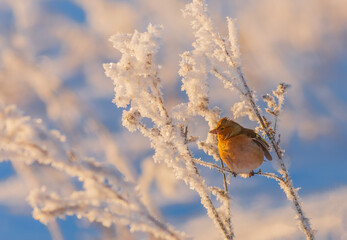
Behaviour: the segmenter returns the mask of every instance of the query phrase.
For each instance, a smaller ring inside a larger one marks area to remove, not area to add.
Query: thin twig
[[[221,167],[215,164],[196,159],[193,159],[193,161],[201,165],[209,168],[213,168],[225,174],[225,173],[229,173],[235,176],[237,175],[236,173],[227,168]],[[274,173],[263,172],[260,170],[256,172],[254,172],[254,175],[258,175],[263,176],[274,179],[275,180],[281,183],[285,184],[285,180]]]
[[[110,196],[110,199],[117,200],[121,204],[126,205],[130,205],[129,201],[122,196],[116,191],[103,182],[101,182],[92,174],[91,178],[99,187],[101,189]],[[165,232],[174,240],[179,240],[180,238],[169,228],[155,218],[145,209],[143,213],[146,217],[160,229]],[[22,146],[24,148],[30,148],[40,152],[43,156],[43,159],[50,159],[49,152],[45,150],[40,146],[38,144],[26,142],[22,141],[23,142],[17,142],[18,146]],[[76,154],[70,150],[68,155],[69,157],[69,167],[73,167],[77,166],[79,167],[79,171],[84,173],[85,175],[89,175],[87,170],[80,167],[80,161],[76,161]],[[57,226],[55,218],[53,221],[49,222],[48,227],[50,230],[54,229],[54,232],[51,233],[53,239],[59,240],[63,239],[58,225]],[[38,161],[39,164],[51,166],[57,169],[68,169],[67,165],[63,162],[49,161]],[[103,172],[102,168],[94,166],[95,173],[99,172],[99,173]],[[63,208],[59,208],[54,210],[63,213],[68,211]],[[85,180],[81,177],[80,175],[80,179]],[[52,213],[48,214],[56,215]]]
[[[215,67],[211,72],[212,73],[219,79],[223,82],[226,87],[227,85],[229,89],[235,88],[236,89],[243,95],[245,95],[241,89],[237,86],[231,83],[233,82],[230,80],[216,69]]]
[[[230,222],[231,222],[230,218],[228,218],[228,231],[223,223],[219,214],[213,204],[210,197],[209,196],[205,196],[207,203],[212,211],[211,211],[213,216],[218,223],[218,224],[226,239],[232,240],[234,236],[232,231],[231,230],[231,226]],[[185,126],[183,134],[185,139],[185,143],[187,147],[187,151],[189,154],[190,159],[189,159],[195,170],[195,172],[199,177],[200,175],[200,174],[196,165],[195,158],[193,158],[191,154],[187,144],[188,140],[187,141],[188,130],[188,126]],[[224,176],[224,180],[226,184],[226,181],[225,174],[223,173]],[[203,198],[203,197],[201,194],[201,198]],[[228,232],[229,229],[229,234]]]
[[[266,176],[265,177],[273,179],[279,182],[284,184],[285,182],[286,181],[282,178],[278,176],[274,173],[262,172],[259,168],[259,171],[258,172],[254,172],[254,175]]]
[[[249,87],[242,71],[241,66],[237,66],[234,62],[226,47],[225,41],[223,41],[223,46],[220,46],[225,53],[227,58],[229,59],[228,64],[229,62],[231,68],[237,67],[237,72],[238,76],[242,83],[246,92],[240,91],[241,94],[246,96],[261,126],[264,130],[274,149],[278,158],[279,165],[281,170],[279,172],[282,176],[285,182],[284,186],[289,190],[290,197],[287,195],[288,199],[292,202],[295,209],[298,214],[298,218],[300,222],[301,227],[306,236],[307,240],[314,240],[314,232],[311,226],[309,219],[305,217],[302,208],[301,204],[299,200],[299,197],[295,190],[287,169],[285,165],[283,160],[281,151],[279,147],[276,143],[276,140],[273,135],[271,135],[261,115],[258,107],[255,102],[252,92]],[[221,41],[222,39],[218,40]],[[287,194],[286,190],[285,193]]]
[[[219,226],[224,235],[225,239],[233,240],[234,235],[233,232],[228,233],[228,232],[225,225],[223,223],[219,214],[214,206],[210,197],[211,196],[202,196],[201,194],[201,198],[205,197],[206,198],[205,200],[209,206],[213,215],[213,216],[218,223]],[[198,169],[195,163],[196,163],[195,159],[191,156],[190,157],[191,162],[194,167],[196,174],[200,176]],[[208,208],[207,209],[208,211]]]
[[[308,240],[314,240],[314,232],[311,227],[309,219],[305,217],[302,208],[298,195],[295,190],[287,169],[285,165],[283,160],[281,151],[276,143],[274,136],[269,133],[268,129],[265,124],[263,119],[257,106],[255,103],[253,96],[240,67],[238,66],[237,71],[246,91],[246,94],[254,112],[256,115],[261,126],[264,130],[274,149],[278,158],[278,163],[279,161],[281,171],[280,172],[285,181],[285,185],[289,191],[290,196],[288,199],[293,203],[294,207],[298,214],[300,222],[300,226],[301,226]]]
[[[219,167],[218,165],[211,163],[207,162],[197,159],[193,158],[193,161],[203,166],[211,168],[214,168],[221,172],[230,173],[235,174],[235,173],[228,169]]]
[[[224,172],[222,172],[224,184],[224,188],[225,192],[229,195],[228,193],[228,189],[227,185],[226,176]],[[221,166],[221,168],[225,169],[224,168],[224,164],[222,160],[220,160]]]
[[[231,217],[230,200],[230,198],[228,190],[227,181],[225,172],[222,172],[223,177],[224,189],[226,196],[227,194],[228,200],[228,210],[226,215],[229,231],[232,232]],[[222,160],[220,159],[221,166],[224,170],[224,164]]]

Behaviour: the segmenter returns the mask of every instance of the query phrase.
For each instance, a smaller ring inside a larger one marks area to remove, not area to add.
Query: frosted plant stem
[[[56,219],[55,219],[51,221],[47,224],[47,227],[49,231],[52,238],[52,240],[64,240],[62,233]]]
[[[298,194],[294,187],[287,168],[284,163],[281,152],[273,136],[269,132],[262,117],[256,104],[251,91],[247,83],[240,66],[237,68],[237,72],[240,78],[245,89],[246,93],[245,93],[251,105],[253,110],[256,115],[261,126],[264,130],[274,149],[278,158],[278,161],[280,165],[280,169],[279,172],[282,176],[284,180],[284,184],[280,184],[287,196],[287,197],[292,203],[298,215],[299,223],[301,228],[306,235],[306,239],[310,240],[314,240],[314,232],[311,226],[309,219],[305,217],[302,208]]]
[[[53,240],[64,240],[55,218],[67,215],[75,215],[86,218],[91,222],[100,222],[105,227],[109,227],[115,223],[119,223],[130,226],[131,231],[140,231],[149,233],[167,240],[177,240],[186,238],[184,234],[176,233],[172,227],[155,219],[149,212],[141,200],[135,185],[127,181],[112,165],[98,162],[91,158],[78,157],[78,154],[71,150],[59,133],[47,129],[41,122],[22,115],[14,106],[0,107],[0,144],[4,149],[0,153],[0,161],[6,161],[10,159],[13,166],[26,181],[28,187],[33,188],[27,199],[33,209],[33,217],[47,225]],[[83,185],[83,189],[74,191],[67,197],[57,192],[53,192],[42,186],[33,171],[28,165],[37,168],[45,166],[67,174],[71,178],[78,179]]]
[[[228,194],[228,189],[227,185],[226,176],[224,172],[222,172],[224,184],[224,188],[226,193]],[[224,164],[223,161],[219,161],[221,162],[221,168],[225,169],[224,168]]]
[[[225,173],[229,173],[235,176],[236,176],[236,173],[232,172],[230,169],[226,168],[219,167],[218,165],[211,163],[206,162],[196,159],[193,160],[193,161],[203,166],[210,168],[214,168],[220,172]],[[282,178],[273,173],[263,172],[262,172],[259,170],[258,172],[254,172],[255,175],[265,176],[265,177],[273,179],[279,182],[280,183],[285,184],[285,180]]]
[[[204,206],[206,209],[214,219],[215,222],[217,222],[220,229],[223,234],[225,239],[229,240],[233,240],[234,235],[232,231],[230,216],[227,221],[228,223],[228,230],[226,227],[223,223],[223,222],[211,200],[210,196],[207,194],[203,194],[203,192],[199,191],[197,191],[199,194],[202,200],[206,203]],[[159,99],[158,105],[164,110],[162,110],[165,114],[166,122],[171,125],[173,129],[175,127],[171,124],[171,120],[168,115],[162,99],[160,93],[160,92],[157,86],[155,86],[157,98]],[[194,159],[189,153],[189,159],[185,160],[190,163],[193,166],[195,174],[200,178],[201,177],[199,172],[194,161]],[[185,144],[187,144],[187,128],[185,128],[184,136],[185,140]],[[143,131],[146,127],[144,125],[140,124]],[[188,153],[190,152],[187,145],[187,149],[186,149]],[[201,185],[201,183],[197,183],[197,184]],[[205,186],[201,186],[202,189]]]
[[[143,215],[155,225],[169,236],[170,236],[170,239],[175,240],[183,239],[176,234],[168,227],[166,225],[159,221],[149,213],[148,212],[145,208],[143,211]],[[114,198],[112,199],[116,199],[124,205],[131,205],[131,203],[126,199],[120,195],[111,188],[105,184],[103,183],[99,183],[99,188],[108,193]],[[64,165],[60,165],[62,166],[56,166],[57,168],[62,167],[62,169],[64,169]],[[98,169],[96,166],[95,170],[97,171]],[[84,170],[80,169],[81,172]],[[95,181],[97,181],[96,178]],[[141,205],[141,206],[145,207],[142,205]],[[101,168],[100,171],[101,173]],[[61,239],[56,239],[59,240]]]
[[[164,159],[166,163],[175,173],[177,179],[184,180],[187,185],[193,190],[197,191],[201,199],[201,202],[206,209],[208,215],[213,221],[220,232],[224,239],[233,240],[233,234],[227,220],[225,212],[220,212],[214,205],[211,198],[211,189],[207,187],[204,180],[200,175],[191,155],[188,145],[187,133],[184,132],[184,126],[171,117],[169,115],[163,101],[161,90],[160,79],[158,75],[160,67],[152,62],[153,55],[159,50],[156,42],[160,34],[162,27],[158,26],[154,26],[150,24],[147,32],[141,33],[134,31],[134,33],[129,35],[119,34],[113,36],[112,40],[116,49],[120,50],[122,57],[117,63],[104,64],[106,75],[113,79],[115,88],[115,97],[113,101],[118,107],[126,108],[130,104],[129,110],[123,110],[122,124],[131,131],[139,130],[142,134],[150,139],[151,145],[155,150],[154,160],[158,162]],[[154,127],[147,127],[141,120],[145,118],[151,119]]]
[[[203,166],[210,168],[214,168],[221,172],[227,172],[232,173],[229,169],[223,168],[218,166],[218,165],[211,163],[207,162],[197,159],[193,159],[193,161]]]
[[[166,226],[161,222],[159,221],[151,215],[149,214],[148,213],[147,218],[150,220],[155,224],[159,227],[158,228],[162,229],[163,232],[167,232],[172,239],[174,240],[178,240],[182,239],[180,238]]]
[[[40,181],[38,177],[37,177],[32,169],[23,163],[17,162],[12,162],[12,164],[18,174],[25,179],[26,183],[30,189],[38,188],[40,185]],[[51,236],[52,240],[64,240],[61,230],[55,218],[47,224],[47,228],[49,233]]]
[[[229,198],[228,202],[228,205],[227,220],[229,231],[232,232],[231,217],[230,200]],[[228,190],[226,176],[225,172],[222,172],[223,177],[224,187],[225,193],[226,193],[228,197],[230,198]],[[221,166],[224,170],[224,164],[222,160],[220,160]]]
[[[285,180],[279,176],[275,175],[277,174],[271,173],[270,173],[258,171],[258,172],[253,173],[256,175],[265,176],[265,177],[273,179],[277,181],[281,184],[285,184]]]
[[[208,198],[208,204],[211,207],[212,211],[211,211],[219,226],[226,238],[232,240],[234,236],[232,229],[231,222],[230,201],[229,199],[228,201],[228,205],[227,222],[226,220],[227,224],[228,231],[226,230],[221,218],[215,208],[209,196],[207,196]],[[225,172],[221,171],[221,172],[223,176],[224,186],[226,195],[229,197],[228,189],[227,184]],[[194,158],[190,155],[190,160],[192,165],[194,166],[195,172],[198,176],[200,176],[199,172],[197,167],[196,167],[196,159]],[[188,132],[188,128],[186,125],[184,133],[185,143],[186,144],[188,143],[187,136]],[[220,158],[222,169],[224,169],[224,165],[222,160]],[[187,150],[189,153],[189,149],[187,146]],[[199,162],[197,162],[197,163],[201,163]]]
[[[203,183],[198,181],[194,181],[194,183],[189,183],[198,186],[196,190],[200,197],[203,203],[203,206],[207,209],[208,215],[215,223],[219,228],[223,235],[226,240],[234,240],[234,235],[232,231],[231,224],[229,224],[227,229],[226,227],[212,202],[211,197],[203,190],[205,187]],[[196,174],[196,175],[200,180],[201,176],[195,163],[204,163],[203,161],[195,159],[191,155],[187,145],[186,146],[186,151],[183,155],[186,163],[187,168],[193,167],[194,171],[192,173]],[[140,122],[139,121],[138,126],[141,132],[145,135],[150,132],[145,125]],[[185,144],[187,144],[187,129],[186,127],[183,133],[185,140]],[[223,170],[223,169],[214,164],[206,163],[206,167],[207,166],[211,168],[215,166],[220,169]],[[167,143],[176,149],[173,143]],[[168,124],[173,128],[172,122]],[[169,117],[166,122],[171,122]]]
[[[233,240],[234,236],[233,232],[231,231],[231,227],[230,227],[229,231],[230,229],[229,233],[222,221],[216,209],[213,204],[211,199],[210,196],[206,195],[204,196],[199,192],[200,195],[203,200],[204,197],[207,204],[206,209],[211,212],[216,221],[217,221],[221,231],[223,232],[225,239],[232,240]],[[198,176],[200,176],[199,172],[197,168],[193,158],[191,158],[191,163],[194,167],[195,171]],[[230,218],[229,217],[228,223],[230,222]],[[229,226],[232,226],[230,225],[229,223]]]
[[[254,113],[259,123],[264,130],[277,154],[280,166],[279,173],[282,177],[283,181],[279,181],[279,185],[285,192],[288,199],[293,205],[299,221],[299,226],[309,240],[314,239],[314,233],[311,228],[310,221],[304,216],[298,194],[294,188],[287,169],[282,158],[282,154],[274,135],[272,135],[263,116],[260,114],[260,110],[256,103],[255,97],[249,87],[241,69],[241,62],[239,48],[237,42],[237,32],[232,19],[228,18],[229,44],[226,43],[226,39],[220,36],[214,29],[211,18],[207,16],[207,6],[203,0],[193,0],[190,4],[186,5],[184,12],[185,16],[191,16],[195,19],[191,22],[196,39],[193,46],[197,52],[192,51],[197,58],[201,57],[200,52],[204,52],[205,59],[213,66],[207,71],[215,75],[215,77],[222,81],[226,89],[237,89],[246,100],[247,104],[250,111],[246,110],[251,114]],[[189,70],[190,68],[194,69],[194,61],[187,59],[187,64],[183,66]],[[271,175],[265,175],[271,178],[275,176]],[[197,78],[194,74],[192,78]],[[203,68],[204,72],[207,68]],[[203,164],[206,166],[210,164]]]
[[[215,222],[217,222],[220,229],[223,234],[225,239],[229,240],[233,240],[234,236],[231,226],[231,222],[230,218],[228,217],[227,221],[228,225],[226,229],[226,227],[212,202],[211,197],[207,194],[202,194],[205,192],[197,191],[199,194],[202,200],[204,200],[205,204],[204,205],[207,211],[210,212],[208,215],[213,217]],[[195,160],[197,159],[193,158],[189,153],[189,159],[185,160],[188,162],[193,166],[195,174],[200,178],[200,174],[196,165]],[[189,152],[188,146],[187,148],[187,152]],[[230,216],[230,210],[228,215],[229,216]],[[202,184],[200,183],[196,183],[200,185]],[[224,177],[226,176],[223,173]],[[186,138],[186,133],[185,136]]]

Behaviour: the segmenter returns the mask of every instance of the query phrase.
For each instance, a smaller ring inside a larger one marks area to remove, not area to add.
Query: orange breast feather
[[[263,163],[264,159],[264,153],[262,149],[250,138],[243,134],[241,134],[230,138],[225,141],[222,136],[218,136],[218,145],[219,153],[221,158],[230,169],[236,173],[249,173],[253,170],[257,168]]]

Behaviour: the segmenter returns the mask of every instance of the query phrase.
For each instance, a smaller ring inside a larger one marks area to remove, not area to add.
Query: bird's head
[[[241,132],[242,128],[239,124],[225,117],[221,119],[220,120],[218,123],[216,128],[210,131],[210,133],[214,134],[218,134],[219,137],[224,137],[222,138],[227,139],[229,138],[237,135]]]

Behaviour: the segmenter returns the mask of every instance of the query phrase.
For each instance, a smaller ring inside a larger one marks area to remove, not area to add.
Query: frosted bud
[[[129,111],[124,110],[123,113],[122,118],[122,122],[123,126],[124,126],[131,132],[137,131],[136,130],[137,126],[139,122],[139,120],[141,116],[140,112],[138,110],[134,110],[130,109]]]

